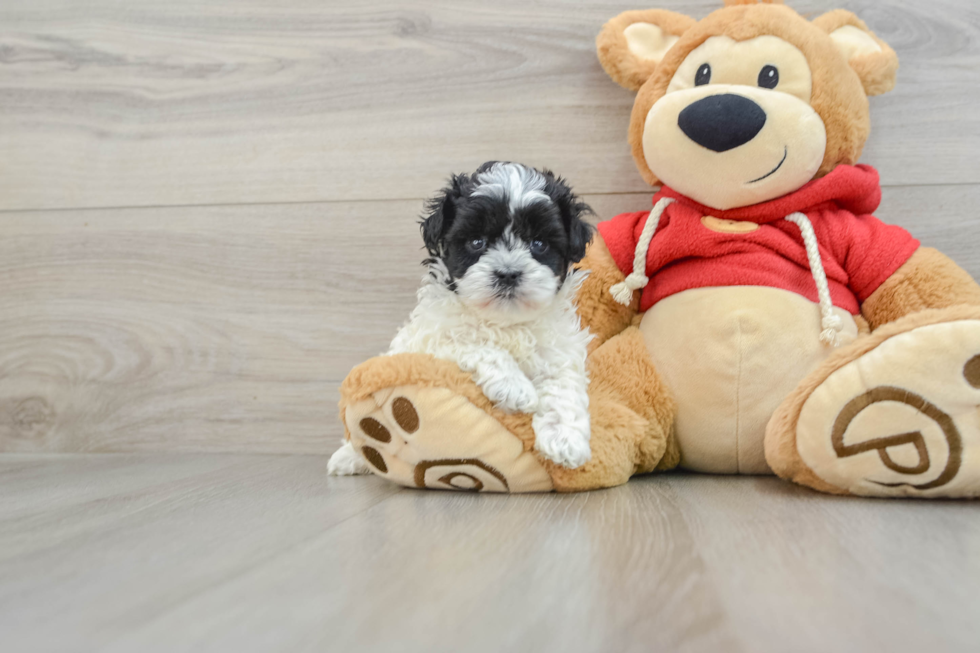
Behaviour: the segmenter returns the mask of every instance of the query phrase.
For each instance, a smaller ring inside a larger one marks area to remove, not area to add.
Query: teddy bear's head
[[[603,69],[619,84],[637,93],[628,134],[634,158],[643,178],[653,186],[661,182],[707,206],[722,210],[751,205],[785,195],[839,165],[856,163],[870,130],[868,96],[892,90],[898,65],[896,53],[851,12],[834,10],[811,21],[775,1],[726,0],[726,6],[700,21],[666,10],[626,11],[605,24],[596,42]]]

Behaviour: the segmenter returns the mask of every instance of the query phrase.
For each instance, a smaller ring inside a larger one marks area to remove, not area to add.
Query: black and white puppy
[[[506,412],[532,412],[537,451],[548,459],[573,469],[591,458],[586,363],[586,349],[591,336],[580,324],[573,300],[586,273],[571,269],[584,255],[594,229],[582,219],[592,210],[574,195],[566,182],[551,173],[514,163],[487,162],[471,175],[453,175],[450,185],[428,204],[421,230],[429,257],[416,308],[394,339],[387,354],[414,352],[454,361],[480,385],[485,395]],[[365,473],[369,470],[349,443],[332,456],[328,469],[333,474]]]

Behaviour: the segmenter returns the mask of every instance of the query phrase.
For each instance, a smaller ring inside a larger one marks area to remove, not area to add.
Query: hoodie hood
[[[855,166],[839,165],[826,176],[812,180],[796,191],[773,200],[753,205],[726,210],[718,210],[700,204],[666,186],[656,195],[655,201],[665,197],[670,198],[701,213],[726,220],[743,221],[765,224],[783,219],[788,215],[798,212],[808,214],[814,211],[827,208],[839,208],[856,215],[872,214],[879,206],[881,198],[878,172],[871,166],[860,164]]]

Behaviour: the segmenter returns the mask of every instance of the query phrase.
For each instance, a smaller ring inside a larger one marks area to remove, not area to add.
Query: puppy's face
[[[465,304],[488,316],[515,321],[531,318],[554,299],[572,264],[580,260],[592,235],[592,227],[581,219],[590,209],[575,196],[564,182],[550,173],[511,163],[492,162],[483,165],[472,176],[454,175],[451,185],[429,204],[430,214],[421,227],[433,263],[441,262],[448,273],[447,284]]]

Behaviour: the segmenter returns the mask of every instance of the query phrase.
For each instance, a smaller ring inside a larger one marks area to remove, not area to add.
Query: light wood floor
[[[340,443],[336,389],[351,366],[383,349],[413,304],[421,254],[416,222],[424,200],[451,172],[470,170],[489,158],[548,166],[568,178],[602,218],[648,206],[651,193],[635,170],[625,138],[633,96],[608,80],[594,57],[593,38],[603,22],[622,10],[657,6],[704,17],[722,1],[530,0],[3,0],[0,4],[0,651],[344,650],[630,651],[635,650],[976,650],[980,635],[980,509],[972,504],[863,501],[822,496],[772,479],[669,476],[636,480],[626,487],[578,496],[482,497],[403,491],[372,478],[327,479],[324,456]],[[898,89],[872,101],[873,133],[862,159],[881,171],[885,198],[877,216],[908,228],[980,277],[980,7],[970,0],[788,0],[808,16],[842,6],[856,12],[900,53]]]
[[[673,474],[637,479],[622,488],[577,495],[480,496],[399,489],[377,478],[324,478],[324,457],[214,454],[47,455],[10,455],[0,461],[0,628],[7,651],[576,651],[975,651],[980,637],[980,519],[972,503],[867,500],[827,497],[769,478],[731,478]]]

